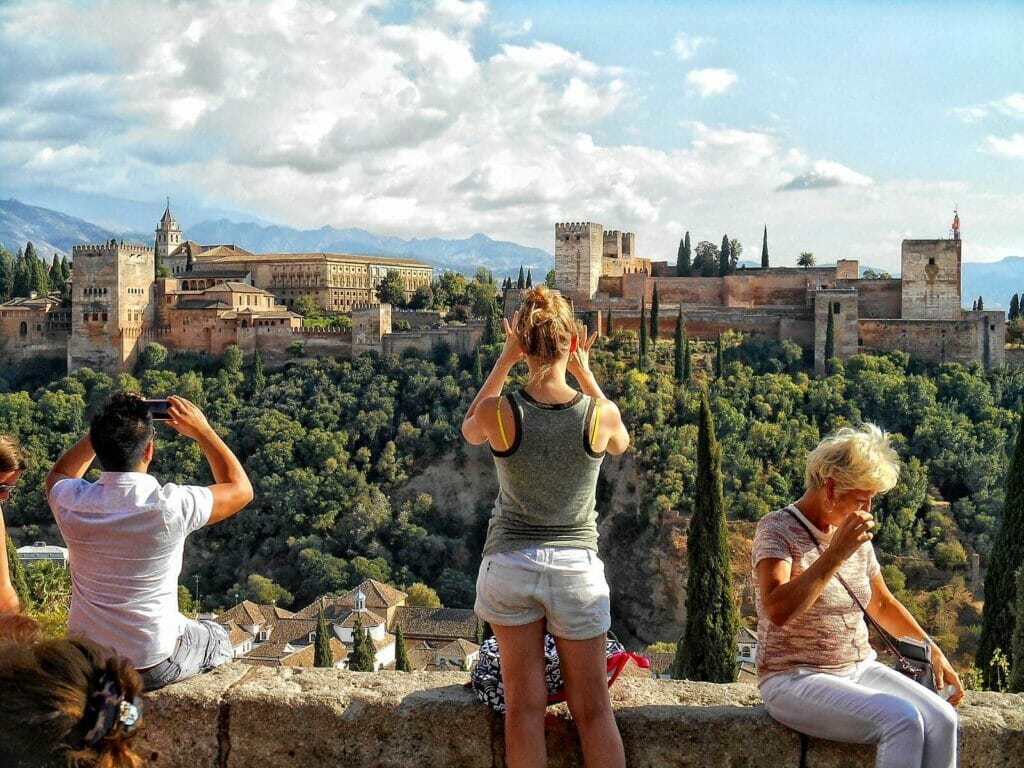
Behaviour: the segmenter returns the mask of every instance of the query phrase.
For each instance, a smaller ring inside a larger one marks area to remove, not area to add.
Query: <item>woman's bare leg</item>
[[[611,706],[607,682],[606,637],[603,633],[600,637],[579,641],[556,638],[561,668],[566,688],[567,702],[580,736],[585,766],[589,768],[625,768],[624,749]]]
[[[547,763],[544,724],[547,696],[545,677],[544,635],[546,622],[542,619],[520,627],[506,627],[492,625],[499,647],[506,706],[505,723],[505,762],[508,768],[546,768]]]

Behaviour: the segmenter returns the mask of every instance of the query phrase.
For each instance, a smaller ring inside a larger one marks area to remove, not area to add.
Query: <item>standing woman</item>
[[[505,346],[465,416],[461,431],[470,444],[489,443],[494,458],[499,485],[476,586],[476,614],[493,626],[500,652],[506,705],[505,730],[506,763],[512,768],[540,768],[547,765],[544,730],[546,702],[544,630],[556,638],[568,705],[580,735],[585,766],[619,768],[625,765],[623,746],[611,709],[606,676],[606,634],[610,624],[609,590],[597,552],[596,483],[605,452],[618,455],[625,451],[630,440],[616,405],[605,398],[589,367],[589,351],[597,336],[578,331],[569,302],[557,292],[541,286],[525,292],[521,308],[505,326]],[[502,396],[501,390],[511,368],[524,358],[529,369],[529,383],[521,390]],[[577,391],[566,382],[567,371],[577,379],[582,391]]]
[[[758,624],[757,670],[761,693],[770,715],[783,724],[811,736],[838,741],[877,744],[876,768],[955,768],[957,749],[957,717],[954,707],[963,696],[962,685],[951,665],[909,612],[888,590],[871,544],[874,521],[870,511],[874,497],[891,489],[898,479],[899,463],[884,431],[868,423],[857,429],[843,428],[823,440],[807,457],[804,494],[790,506],[767,514],[757,525],[753,548]],[[950,691],[949,702],[877,660],[868,642],[868,630],[858,600],[870,617],[890,635],[924,640],[931,645],[937,689]]]

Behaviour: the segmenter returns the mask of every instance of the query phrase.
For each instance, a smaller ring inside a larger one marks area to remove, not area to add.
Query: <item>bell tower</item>
[[[161,263],[175,250],[181,245],[181,230],[169,208],[169,198],[168,196],[165,211],[156,230],[156,246],[155,255]]]

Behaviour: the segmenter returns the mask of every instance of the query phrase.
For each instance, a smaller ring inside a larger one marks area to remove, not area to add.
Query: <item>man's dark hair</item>
[[[131,392],[120,392],[109,397],[90,420],[90,441],[104,471],[133,471],[142,459],[147,445],[153,439],[154,433],[152,418],[142,398]]]

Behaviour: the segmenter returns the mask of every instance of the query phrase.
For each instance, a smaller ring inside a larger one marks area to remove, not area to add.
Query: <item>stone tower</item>
[[[170,211],[168,198],[166,208],[156,232],[156,257],[164,264],[169,254],[181,245],[181,229]]]
[[[602,256],[605,244],[603,227],[600,223],[584,222],[580,223],[555,223],[555,283],[558,290],[570,297],[578,299],[592,299],[597,292],[599,279],[602,273]]]
[[[153,248],[139,244],[125,244],[112,240],[105,244],[74,246],[73,251],[73,293],[72,330],[68,345],[68,372],[84,367],[113,374],[128,370],[135,362],[142,330],[152,325],[152,299],[155,287]]]
[[[957,320],[963,318],[961,288],[962,241],[957,228],[955,238],[928,240],[906,240],[902,241],[901,264],[902,291],[901,304],[901,319]]]

